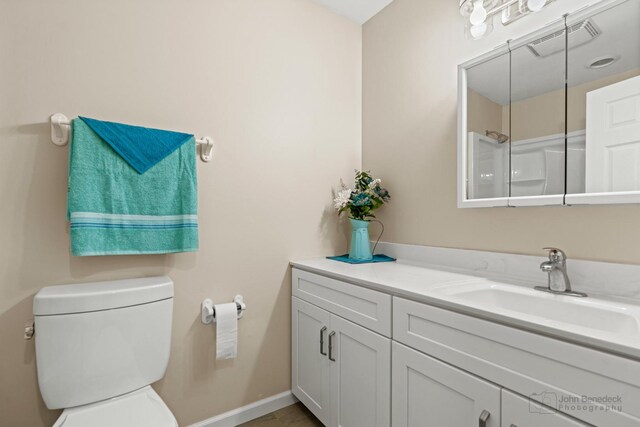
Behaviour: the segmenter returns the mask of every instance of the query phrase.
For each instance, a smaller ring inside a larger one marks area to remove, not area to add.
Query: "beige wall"
[[[510,105],[501,106],[473,90],[467,89],[467,125],[468,131],[484,134],[487,129],[501,131],[511,136],[513,141],[517,141],[556,134],[564,132],[564,113],[565,93],[564,89],[545,93],[537,96],[514,102]],[[586,129],[586,93],[640,75],[640,70],[634,69],[625,72],[590,82],[569,87],[568,96],[568,133]],[[509,114],[511,110],[511,122],[509,122]]]
[[[502,132],[504,127],[503,122],[503,107],[471,89],[467,89],[467,131],[474,132],[484,135],[487,130],[490,130]]]
[[[568,0],[553,3],[543,11],[504,28],[499,26],[488,39],[476,43],[463,38],[463,23],[456,2],[437,0],[396,0],[363,27],[363,166],[382,178],[392,194],[392,202],[379,213],[386,226],[385,240],[395,242],[543,255],[542,247],[552,245],[566,249],[570,257],[640,264],[640,206],[558,207],[458,209],[456,205],[457,166],[456,161],[457,65],[487,51],[507,39],[516,37],[583,5],[583,0]]]
[[[32,295],[45,285],[166,274],[175,281],[173,348],[166,378],[155,386],[183,426],[290,389],[290,296],[289,259],[336,252],[346,248],[346,237],[331,208],[332,188],[361,164],[361,28],[307,0],[157,0],[93,2],[36,0],[4,2],[0,18],[0,145],[0,427],[51,426],[59,412],[44,409],[37,389],[33,343],[22,339],[23,324],[31,318]],[[47,117],[54,112],[86,116],[211,135],[218,141],[213,162],[198,162],[201,249],[195,254],[77,258],[69,257],[68,228],[65,218],[68,147],[58,148],[49,141]],[[206,297],[229,302],[237,292],[244,295],[249,309],[239,324],[239,358],[225,363],[214,362],[214,329],[199,322],[199,304]]]
[[[562,89],[512,103],[511,109],[511,121],[512,137],[514,141],[556,134],[564,132],[564,102],[565,91]],[[591,91],[640,75],[640,70],[635,69],[598,80],[570,87],[568,93],[567,128],[569,132],[584,130],[586,126],[586,94]],[[502,113],[508,118],[509,106],[505,106]]]

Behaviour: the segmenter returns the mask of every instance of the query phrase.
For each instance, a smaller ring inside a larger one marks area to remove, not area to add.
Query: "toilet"
[[[46,287],[39,291],[34,298],[35,336],[37,373],[40,392],[48,409],[65,409],[53,427],[178,427],[177,421],[170,410],[150,385],[164,377],[170,354],[173,302],[173,283],[168,276]]]

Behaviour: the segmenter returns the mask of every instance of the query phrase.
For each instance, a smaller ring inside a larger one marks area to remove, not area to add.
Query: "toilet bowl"
[[[171,411],[150,385],[164,376],[169,359],[173,302],[173,283],[167,276],[150,278],[46,287],[36,294],[34,301],[36,360],[39,388],[48,409],[65,409],[53,427],[174,427],[178,425]]]

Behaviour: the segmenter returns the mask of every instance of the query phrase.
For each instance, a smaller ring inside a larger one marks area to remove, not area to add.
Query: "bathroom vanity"
[[[322,259],[293,262],[292,311],[292,391],[326,426],[428,426],[549,427],[582,426],[630,427],[640,425],[640,308],[632,299],[591,295],[586,299],[535,291],[533,285],[508,271],[545,259],[525,256],[488,254],[486,260],[471,260],[466,271],[455,265],[421,265],[409,260],[383,264],[350,265]],[[578,276],[602,263],[575,262]],[[509,259],[502,262],[502,277],[491,267],[501,255]],[[431,249],[437,251],[469,252],[473,259],[479,252]]]

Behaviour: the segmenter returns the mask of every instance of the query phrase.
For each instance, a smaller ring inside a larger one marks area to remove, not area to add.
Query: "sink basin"
[[[584,298],[551,294],[520,286],[485,281],[461,285],[444,287],[435,290],[442,298],[489,312],[549,326],[569,332],[574,332],[583,335],[601,336],[605,334],[610,338],[613,333],[622,341],[633,340],[636,346],[640,338],[640,306],[590,297]]]

